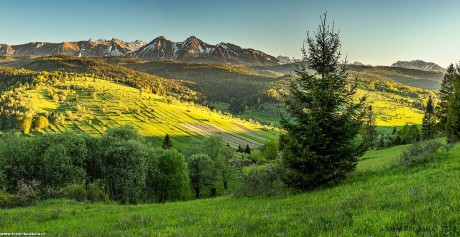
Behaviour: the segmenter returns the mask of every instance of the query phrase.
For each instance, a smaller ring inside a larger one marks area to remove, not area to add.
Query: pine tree
[[[453,64],[452,64],[447,68],[447,72],[444,77],[441,84],[441,87],[438,94],[438,101],[436,109],[436,116],[439,121],[439,124],[442,130],[446,129],[449,102],[453,93],[453,81],[455,74],[455,69]]]
[[[249,145],[250,144],[247,144],[244,150],[244,153],[249,154],[251,154],[251,149]]]
[[[457,71],[453,73],[452,82],[452,94],[449,98],[448,103],[447,115],[446,124],[446,133],[448,142],[453,142],[457,141],[460,137],[460,74],[460,69],[457,64]]]
[[[169,149],[173,147],[172,141],[171,140],[169,134],[166,134],[164,138],[164,139],[162,147],[164,149]]]
[[[355,169],[358,157],[363,153],[362,144],[357,144],[355,139],[362,127],[363,109],[365,98],[356,101],[354,96],[357,88],[357,79],[352,83],[348,78],[348,74],[346,70],[346,62],[340,62],[340,42],[338,33],[326,24],[326,14],[325,14],[317,31],[312,38],[308,33],[306,43],[309,49],[302,48],[303,62],[299,63],[295,71],[298,76],[290,83],[289,94],[285,99],[286,109],[293,119],[289,120],[281,116],[281,125],[288,132],[280,136],[280,152],[285,172],[283,178],[286,184],[297,189],[304,190],[337,182],[344,178],[347,174]]]
[[[427,104],[422,122],[422,133],[423,139],[431,139],[434,137],[435,133],[435,129],[434,127],[436,123],[436,117],[435,117],[433,101],[432,96],[429,96]]]

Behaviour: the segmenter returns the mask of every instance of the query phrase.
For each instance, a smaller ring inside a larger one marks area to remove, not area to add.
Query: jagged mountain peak
[[[432,62],[426,62],[422,60],[413,60],[411,61],[396,61],[398,62],[392,64],[391,66],[394,67],[398,67],[403,68],[420,70],[425,71],[429,71],[441,73],[446,73],[446,69]]]
[[[20,45],[0,45],[0,56],[20,56],[29,55],[38,56],[61,55],[94,57],[117,56],[127,56],[147,60],[173,60],[193,62],[220,63],[239,64],[262,65],[274,65],[279,63],[278,59],[261,51],[242,47],[229,43],[220,43],[216,45],[211,45],[193,35],[181,42],[174,42],[168,39],[164,36],[160,36],[147,43],[138,40],[130,42],[126,42],[115,38],[109,40],[105,39],[97,39],[91,38],[85,41],[54,43],[43,43],[39,42]]]

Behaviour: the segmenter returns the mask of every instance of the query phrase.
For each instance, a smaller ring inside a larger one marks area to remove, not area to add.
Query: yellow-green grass
[[[457,236],[460,232],[460,186],[458,182],[460,175],[460,147],[455,147],[447,158],[442,154],[439,160],[409,168],[392,165],[397,159],[404,146],[368,152],[358,164],[357,170],[340,185],[296,195],[274,197],[240,198],[228,196],[218,198],[175,203],[130,205],[80,203],[67,200],[54,200],[42,201],[33,206],[0,211],[0,232],[37,232],[46,233],[51,236]]]
[[[364,90],[358,89],[356,96],[357,98],[366,95],[367,97],[367,104],[372,105],[376,118],[376,125],[380,127],[387,127],[389,131],[395,127],[403,126],[407,124],[421,124],[423,116],[423,111],[409,106],[409,103],[414,103],[419,99],[404,97],[391,93]],[[280,121],[279,112],[281,112],[287,117],[283,103],[262,103],[264,104],[249,108],[244,112],[234,115],[247,120],[252,119],[267,124],[271,123],[278,127],[280,126],[279,119]],[[213,103],[212,105],[216,107],[216,110],[223,111],[228,111],[228,104],[222,103]],[[401,103],[404,99],[408,102]]]
[[[67,110],[72,112],[74,119],[67,117],[62,124],[51,123],[50,127],[46,128],[43,132],[57,132],[70,130],[97,135],[104,133],[108,128],[127,124],[131,124],[143,135],[152,140],[154,144],[160,146],[163,138],[167,134],[171,135],[173,143],[176,148],[183,149],[194,139],[202,139],[210,135],[221,135],[234,147],[248,144],[254,148],[260,147],[268,140],[275,139],[279,134],[278,129],[268,129],[255,122],[249,122],[232,116],[210,111],[208,108],[188,102],[181,102],[148,93],[141,93],[138,89],[109,81],[90,78],[81,78],[76,80],[50,85],[39,85],[35,89],[26,91],[26,103],[39,114],[58,112],[65,114]],[[55,102],[49,92],[53,89],[57,95],[67,94],[66,100]],[[86,112],[78,111],[77,106],[84,108]]]

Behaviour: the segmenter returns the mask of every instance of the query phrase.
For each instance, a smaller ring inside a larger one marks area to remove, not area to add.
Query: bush
[[[240,187],[236,190],[235,195],[238,196],[248,197],[259,196],[269,196],[278,195],[285,192],[286,188],[283,183],[281,179],[281,167],[279,163],[276,162],[267,164],[266,167],[262,167],[252,166],[250,171],[245,175]]]
[[[83,185],[77,184],[70,184],[62,189],[63,196],[66,198],[73,199],[79,201],[85,201],[87,196],[87,193]]]
[[[253,163],[258,164],[264,164],[266,162],[265,158],[262,153],[262,152],[256,149],[257,150],[251,150],[253,151],[249,154],[249,158]]]
[[[102,186],[99,182],[95,182],[88,185],[88,188],[86,192],[87,196],[86,194],[87,200],[88,200],[92,202],[104,202],[108,200],[108,198],[105,194],[103,190]]]
[[[399,163],[405,166],[412,166],[418,164],[427,162],[433,160],[438,149],[442,147],[442,143],[436,139],[427,141],[415,143],[411,146],[403,150],[400,157]]]
[[[22,207],[33,204],[35,201],[35,199],[29,199],[25,196],[20,195],[16,194],[10,194],[2,190],[0,190],[0,208],[9,208]]]

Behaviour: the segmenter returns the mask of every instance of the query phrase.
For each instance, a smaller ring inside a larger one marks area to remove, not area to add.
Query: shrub
[[[63,196],[66,198],[73,199],[79,201],[85,201],[87,196],[87,193],[83,185],[77,184],[70,184],[62,189]]]
[[[96,182],[88,185],[87,194],[87,200],[91,201],[92,202],[103,202],[108,200],[108,198],[105,194],[102,187],[102,184],[98,182]]]
[[[264,164],[266,162],[265,158],[262,153],[258,150],[252,150],[252,151],[249,155],[249,157],[253,163],[258,164]]]
[[[409,147],[403,150],[400,157],[399,163],[405,166],[412,166],[418,164],[427,162],[433,160],[438,149],[441,148],[442,144],[440,141],[436,140],[427,141],[415,143]]]
[[[267,164],[265,167],[252,166],[249,172],[245,175],[243,180],[238,188],[235,193],[236,196],[250,197],[257,196],[270,196],[277,195],[281,193],[285,192],[286,189],[281,179],[281,167],[279,163],[275,162]]]
[[[10,208],[21,207],[29,205],[30,205],[36,200],[30,200],[23,196],[15,194],[9,194],[7,193],[2,190],[0,190],[0,208]]]

